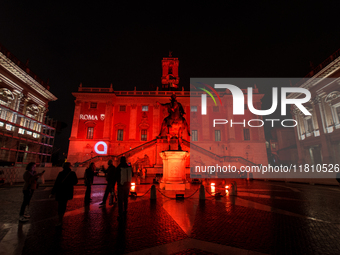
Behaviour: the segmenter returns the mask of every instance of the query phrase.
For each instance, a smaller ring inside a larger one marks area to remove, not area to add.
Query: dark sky
[[[160,85],[161,69],[161,58],[168,56],[169,49],[180,61],[179,72],[182,85],[189,90],[189,77],[304,77],[310,70],[310,60],[316,66],[324,60],[340,47],[338,3],[321,1],[292,2],[282,1],[222,1],[218,5],[212,1],[204,1],[209,4],[201,5],[198,1],[194,4],[178,5],[171,1],[153,4],[143,1],[122,3],[117,1],[102,3],[92,2],[88,4],[77,1],[64,3],[57,1],[12,1],[1,2],[0,29],[0,42],[17,57],[23,61],[29,60],[29,66],[41,79],[50,81],[50,91],[58,97],[57,101],[50,104],[48,116],[67,123],[67,127],[54,146],[66,151],[71,128],[74,106],[74,97],[70,94],[76,91],[80,83],[88,87],[108,87],[112,83],[115,90],[132,90],[135,85],[138,90],[148,90],[151,85]]]

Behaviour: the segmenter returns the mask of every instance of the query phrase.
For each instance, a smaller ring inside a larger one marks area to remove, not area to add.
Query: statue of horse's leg
[[[179,128],[178,135],[178,150],[182,150],[182,143],[183,145],[182,136],[182,128]]]
[[[189,136],[191,136],[190,131],[189,125],[187,121],[185,119],[183,123],[185,128],[186,128],[188,135]]]

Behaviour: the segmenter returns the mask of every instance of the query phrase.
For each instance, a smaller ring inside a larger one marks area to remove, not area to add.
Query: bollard
[[[199,191],[199,200],[205,200],[205,189],[204,185],[201,184]]]
[[[230,195],[232,196],[236,196],[236,194],[234,182],[232,182],[231,185]]]
[[[156,200],[156,189],[155,185],[152,185],[150,193],[150,200]]]
[[[233,182],[235,186],[235,191],[237,194],[237,185],[236,181]]]

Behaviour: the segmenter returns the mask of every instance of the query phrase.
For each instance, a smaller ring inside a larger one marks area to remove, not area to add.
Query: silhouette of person
[[[122,220],[126,215],[127,213],[128,201],[128,197],[130,189],[132,176],[132,167],[127,165],[126,159],[123,155],[120,159],[120,163],[117,168],[118,178],[118,185],[117,183],[118,189],[118,209],[119,213],[118,220]]]
[[[58,201],[58,211],[59,221],[57,225],[55,226],[61,226],[63,221],[63,217],[65,213],[67,205],[68,200],[69,200],[73,199],[74,185],[78,184],[78,179],[76,174],[70,169],[71,165],[69,162],[65,162],[63,166],[63,170],[59,173],[54,184],[50,197],[55,196],[56,201]]]
[[[103,201],[98,205],[102,206],[106,206],[106,201],[108,196],[111,191],[115,191],[115,185],[117,181],[117,171],[114,165],[112,160],[109,160],[108,163],[108,168],[106,172],[106,176],[107,184],[103,198]]]
[[[92,200],[91,197],[91,188],[93,183],[96,167],[94,162],[92,162],[91,164],[90,162],[89,169],[88,167],[85,171],[84,180],[85,185],[87,188],[85,194],[85,203],[87,204]]]
[[[37,186],[37,182],[38,178],[42,176],[45,171],[41,173],[36,173],[36,166],[35,162],[31,162],[26,166],[26,170],[23,176],[24,182],[23,190],[24,198],[21,207],[19,215],[19,221],[21,222],[27,222],[29,217],[30,219],[30,215],[25,213],[26,206],[28,206],[35,190]]]

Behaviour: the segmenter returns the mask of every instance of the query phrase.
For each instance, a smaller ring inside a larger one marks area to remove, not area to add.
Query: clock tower
[[[169,52],[169,57],[167,57],[163,58],[162,63],[162,79],[161,77],[162,85],[162,89],[165,90],[178,90],[180,89],[179,84],[179,79],[178,70],[179,62],[178,58],[176,58],[172,57],[172,52]]]

